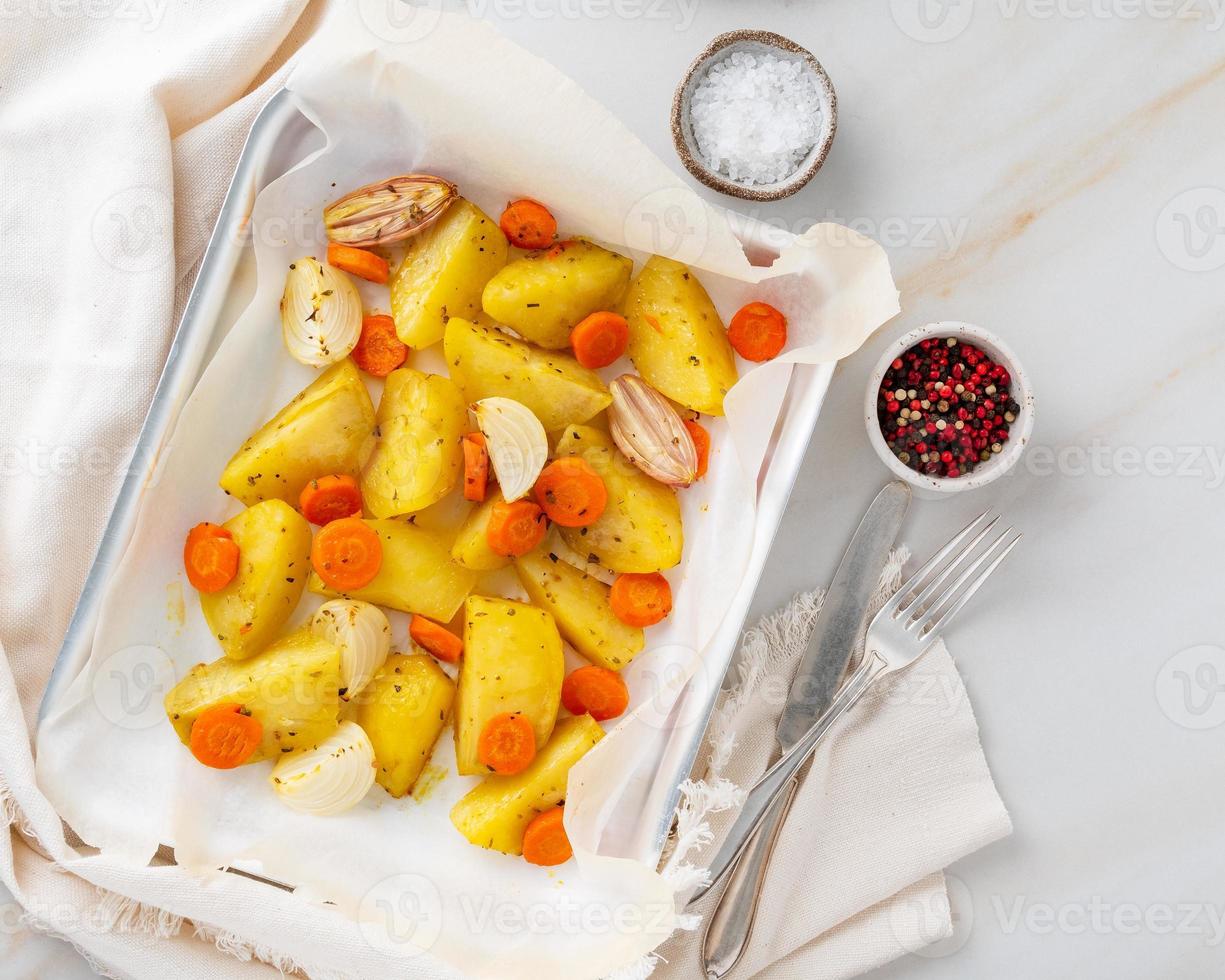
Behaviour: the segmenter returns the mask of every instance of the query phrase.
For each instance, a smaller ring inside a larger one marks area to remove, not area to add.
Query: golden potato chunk
[[[642,377],[660,392],[687,408],[710,415],[723,416],[723,397],[738,379],[734,355],[724,327],[711,300],[695,275],[684,264],[658,256],[651,257],[629,288],[625,312],[629,327],[628,354]]]
[[[312,569],[308,585],[311,592],[327,596],[359,599],[409,613],[416,613],[444,623],[451,619],[476,582],[476,573],[452,561],[446,538],[434,532],[419,528],[404,519],[366,520],[378,534],[382,545],[382,564],[375,578],[362,588],[343,593],[330,589]]]
[[[604,480],[608,493],[608,504],[603,514],[587,528],[558,528],[564,540],[571,549],[590,560],[616,572],[644,572],[661,571],[679,564],[683,545],[683,529],[679,501],[673,489],[652,479],[636,468],[616,449],[608,435],[592,427],[575,425],[567,428],[558,443],[555,456],[578,455],[585,459]]]
[[[455,826],[472,844],[512,855],[521,855],[524,832],[528,824],[537,814],[558,804],[565,798],[569,771],[604,736],[601,727],[589,714],[559,720],[552,739],[525,771],[512,776],[489,776],[458,801],[451,810],[451,820]]]
[[[266,499],[281,499],[296,507],[302,490],[310,480],[335,473],[359,477],[365,455],[369,452],[376,417],[370,396],[354,364],[346,358],[325,371],[246,441],[228,463],[219,480],[221,488],[247,506]]]
[[[270,499],[253,505],[225,523],[239,549],[238,571],[234,579],[218,592],[200,594],[201,608],[206,621],[227,657],[238,660],[249,657],[266,647],[280,632],[296,608],[310,573],[311,529],[307,521],[287,504],[279,499]]]
[[[188,674],[168,693],[164,701],[165,710],[182,743],[189,744],[193,722],[203,711],[221,704],[239,704],[263,725],[262,745],[247,762],[278,758],[282,753],[311,748],[331,734],[339,724],[340,648],[302,628],[285,636],[252,657],[240,662],[225,658],[192,667]]]
[[[354,719],[368,735],[374,748],[377,767],[376,780],[393,797],[402,797],[411,790],[429,760],[436,742],[446,723],[455,693],[455,684],[430,656],[422,654],[392,654],[371,681],[354,699],[358,704]]]
[[[448,323],[444,340],[444,350],[451,378],[458,384],[466,400],[472,402],[491,396],[507,397],[521,402],[534,412],[548,431],[559,430],[569,423],[586,421],[611,404],[611,396],[598,374],[583,367],[572,357],[564,354],[544,351],[495,329],[480,326],[454,316]]]
[[[388,375],[377,413],[377,437],[373,451],[363,471],[361,483],[363,505],[372,516],[381,518],[412,513],[433,504],[447,495],[458,484],[463,464],[462,435],[468,428],[467,407],[459,390],[449,378],[420,372],[410,368],[401,368]]]
[[[562,642],[553,618],[547,611],[517,601],[472,595],[465,602],[464,649],[460,665],[455,715],[455,741],[458,772],[462,775],[486,774],[488,770],[478,761],[478,739],[488,720],[502,713],[520,713],[532,723],[538,752],[548,741],[556,720],[564,671]]]
[[[480,311],[482,289],[492,276],[507,263],[508,244],[497,223],[470,202],[462,198],[456,200],[439,220],[421,234],[409,239],[407,250],[390,281],[390,304],[399,339],[413,348],[424,348],[441,341],[448,318],[452,316],[469,317]]]
[[[551,612],[564,639],[580,654],[596,665],[618,671],[628,665],[644,646],[643,629],[626,625],[613,614],[609,601],[610,588],[549,551],[547,544],[515,560],[516,573],[534,604]]]
[[[633,266],[632,259],[582,240],[571,240],[512,261],[499,271],[485,286],[482,297],[482,310],[496,321],[509,326],[529,341],[549,349],[568,348],[571,328],[592,312],[618,309],[628,286]]]

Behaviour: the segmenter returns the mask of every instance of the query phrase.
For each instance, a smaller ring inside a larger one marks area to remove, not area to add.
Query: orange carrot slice
[[[636,627],[647,627],[662,621],[672,610],[672,596],[669,583],[660,573],[626,573],[616,576],[610,591],[610,605],[617,618],[628,625]]]
[[[433,621],[419,615],[413,614],[409,629],[411,639],[439,660],[450,663],[458,663],[463,649],[463,642],[458,636]]]
[[[463,440],[464,466],[464,498],[470,501],[483,502],[486,496],[489,474],[489,457],[483,433],[471,432],[464,435]]]
[[[498,775],[511,775],[523,771],[534,760],[536,753],[535,734],[531,722],[520,712],[496,714],[485,725],[478,738],[478,761]]]
[[[230,532],[222,526],[206,522],[194,526],[187,536],[184,547],[184,563],[187,576],[191,585],[201,592],[212,593],[224,588],[237,574],[239,555],[239,549]]]
[[[599,369],[612,364],[624,354],[628,341],[628,325],[625,318],[613,312],[599,311],[587,316],[571,330],[570,341],[575,356],[581,365],[590,369]]]
[[[524,832],[523,847],[523,856],[525,860],[534,865],[549,867],[563,864],[572,857],[573,851],[564,827],[564,807],[557,806],[540,813],[530,821]]]
[[[499,223],[501,229],[511,244],[524,249],[540,249],[549,246],[555,238],[557,230],[557,223],[550,211],[542,203],[526,198],[510,202],[502,214]]]
[[[232,769],[247,761],[260,745],[263,734],[262,725],[240,705],[227,703],[213,706],[202,712],[193,722],[189,742],[190,749],[195,758],[204,765],[218,769]]]
[[[385,377],[406,362],[410,348],[398,338],[393,318],[385,313],[364,316],[359,338],[350,355],[357,366],[366,373],[375,377]]]
[[[316,535],[312,544],[311,559],[313,568],[330,588],[343,592],[358,589],[370,583],[377,575],[382,563],[382,545],[377,533],[359,518],[347,517],[327,523]]]
[[[753,302],[744,306],[734,315],[728,328],[728,337],[733,349],[747,360],[758,362],[772,359],[782,351],[787,342],[787,327],[785,315],[771,305],[761,302]]]
[[[491,549],[502,556],[517,557],[532,551],[543,540],[547,527],[545,515],[537,504],[524,500],[518,500],[513,502],[500,501],[494,504],[486,530],[486,539]]]
[[[601,516],[607,506],[608,494],[604,481],[589,463],[580,457],[564,457],[554,461],[544,468],[534,487],[534,498],[550,520],[564,527],[582,527],[590,525]]]
[[[329,265],[372,282],[383,284],[387,283],[389,276],[389,265],[387,260],[371,251],[335,242],[329,242],[327,249],[327,260]]]
[[[329,475],[310,481],[302,490],[299,501],[300,511],[309,522],[318,525],[324,525],[341,518],[359,516],[362,508],[362,499],[359,487],[353,477],[346,475]]]
[[[576,715],[588,713],[597,721],[604,721],[621,715],[629,705],[629,692],[624,680],[617,672],[598,666],[584,666],[569,674],[563,683],[560,700],[567,710]]]

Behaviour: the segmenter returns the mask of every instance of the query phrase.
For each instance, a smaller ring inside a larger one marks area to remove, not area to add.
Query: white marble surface
[[[1225,801],[1219,726],[1225,721],[1225,619],[1213,578],[1225,545],[1225,433],[1217,407],[1225,360],[1225,13],[1219,0],[824,0],[469,0],[511,37],[560,66],[678,168],[666,122],[673,87],[692,56],[720,31],[746,26],[776,30],[809,47],[828,69],[840,98],[840,129],[827,165],[808,188],[790,200],[752,211],[796,230],[826,218],[852,223],[888,245],[902,293],[903,314],[839,369],[756,604],[759,613],[829,576],[857,518],[887,474],[868,447],[859,416],[866,375],[881,348],[908,328],[937,318],[976,321],[1005,336],[1028,367],[1039,398],[1034,445],[1016,475],[963,499],[916,503],[903,536],[921,554],[988,505],[1026,532],[1025,542],[949,638],[978,714],[986,752],[1015,823],[1016,834],[953,867],[957,934],[930,956],[912,956],[877,974],[883,977],[1079,976],[1084,977],[1219,976],[1225,963],[1225,867],[1218,823]],[[0,977],[73,976],[60,943],[0,929]]]

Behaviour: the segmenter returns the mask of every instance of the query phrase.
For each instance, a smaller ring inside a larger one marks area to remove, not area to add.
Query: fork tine
[[[927,562],[911,576],[886,604],[881,612],[891,616],[898,611],[903,601],[920,586],[925,576],[938,566],[976,526],[988,516],[989,511],[983,511],[959,532]]]
[[[1018,531],[1014,536],[982,571],[971,582],[969,579],[980,565],[989,558],[999,545],[1014,529],[1008,528],[958,580],[932,609],[935,610],[964,586],[964,591],[935,622],[929,622],[919,633],[919,637],[928,637],[947,627],[953,618],[964,606],[1019,542],[1023,536]]]
[[[910,623],[907,628],[938,603],[932,601],[939,591],[942,596],[948,594],[944,584],[960,571],[978,546],[999,520],[998,514],[988,522],[949,562],[932,580],[920,594],[904,607],[903,611],[913,610]]]

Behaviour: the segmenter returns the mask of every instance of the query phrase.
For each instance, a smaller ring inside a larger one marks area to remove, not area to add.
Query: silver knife
[[[868,615],[870,599],[908,508],[911,494],[906,484],[894,480],[877,495],[855,533],[837,569],[823,603],[818,621],[794,680],[776,731],[781,753],[794,746],[828,707],[841,683],[851,655],[863,634]],[[701,898],[734,866],[733,876],[711,918],[703,944],[705,976],[717,980],[730,972],[746,948],[770,855],[798,784],[798,776],[793,779],[764,814],[737,821],[711,864],[712,880],[689,900],[691,904]],[[755,836],[752,826],[760,821]]]

